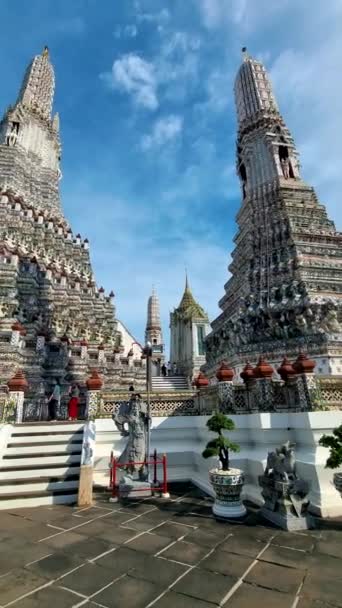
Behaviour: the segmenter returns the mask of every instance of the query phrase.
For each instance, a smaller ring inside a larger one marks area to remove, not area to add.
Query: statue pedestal
[[[144,498],[152,496],[152,483],[148,481],[129,480],[127,478],[122,480],[119,484],[119,498],[131,499]]]
[[[313,519],[310,515],[302,516],[298,517],[290,514],[284,515],[279,512],[272,511],[264,506],[260,509],[260,515],[265,519],[269,521],[275,525],[287,531],[297,531],[311,529],[315,527]]]
[[[265,503],[261,509],[259,514],[269,521],[285,530],[290,531],[306,530],[314,527],[314,522],[311,516],[307,512],[308,503],[306,496],[308,492],[308,488],[306,483],[300,480],[292,480],[288,481],[276,480],[270,476],[263,475],[259,477],[259,484],[262,488],[262,493]]]

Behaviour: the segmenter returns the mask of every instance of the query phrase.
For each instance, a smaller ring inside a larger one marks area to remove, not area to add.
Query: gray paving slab
[[[144,608],[164,591],[163,587],[149,581],[130,577],[126,575],[101,592],[93,596],[92,600],[109,608]]]
[[[139,536],[128,542],[127,545],[131,549],[145,553],[153,555],[167,547],[173,540],[173,539],[153,533],[144,533]]]
[[[19,598],[24,595],[33,591],[49,583],[48,580],[34,572],[32,572],[26,569],[16,569],[4,576],[0,577],[0,599],[1,605],[5,605]]]
[[[297,593],[305,575],[305,571],[265,562],[258,561],[244,578],[245,582],[281,592],[295,594]]]
[[[306,577],[301,592],[301,596],[307,599],[324,601],[330,603],[334,606],[342,607],[342,561],[341,564],[341,569],[339,577],[333,577],[322,574],[312,573],[309,572]]]
[[[297,608],[328,608],[341,606],[342,530],[338,522],[318,522],[318,528],[301,534],[289,533],[261,523],[255,511],[241,523],[216,521],[208,511],[208,502],[188,485],[190,496],[178,502],[153,499],[141,502],[110,505],[107,494],[95,495],[94,507],[84,510],[65,505],[2,512],[0,520],[0,607],[11,601],[14,608],[42,608],[54,606],[70,608],[81,601],[89,608],[120,606],[126,608],[145,608],[153,600],[155,608],[208,608],[218,604],[230,593],[229,599],[223,608],[245,608],[250,605],[254,608],[292,608],[297,591],[302,582]],[[174,497],[184,496],[184,485],[172,493]],[[63,526],[61,533],[50,526]]]
[[[208,554],[208,548],[198,545],[184,541],[176,541],[175,543],[160,554],[165,558],[170,560],[174,560],[180,562],[190,565],[195,565]]]
[[[201,600],[218,604],[221,602],[233,586],[237,581],[236,577],[226,576],[218,573],[202,570],[198,568],[194,568],[172,587],[174,591]]]
[[[15,608],[70,608],[81,601],[82,601],[82,598],[69,591],[63,589],[55,585],[51,585],[40,590],[19,601],[14,604]]]
[[[253,557],[242,556],[235,554],[231,554],[225,551],[217,549],[201,562],[201,568],[207,570],[239,578],[244,574],[254,561]]]
[[[188,567],[168,560],[160,557],[146,556],[144,560],[139,560],[139,561],[130,572],[130,576],[157,583],[161,585],[165,588],[173,583],[183,574],[187,571]]]
[[[84,561],[82,559],[59,550],[47,557],[26,566],[27,569],[40,576],[51,579],[55,579],[80,566]]]
[[[169,591],[153,605],[156,608],[213,608],[213,603],[210,603],[188,596],[170,591]]]
[[[119,575],[113,571],[115,570],[105,568],[95,563],[85,563],[82,567],[67,575],[58,581],[59,586],[84,595],[88,597],[98,592],[115,579]]]
[[[229,600],[227,604],[227,608],[247,608],[251,607],[256,608],[292,608],[295,599],[295,595],[282,593],[280,592],[259,587],[245,583],[243,583],[235,592]]]

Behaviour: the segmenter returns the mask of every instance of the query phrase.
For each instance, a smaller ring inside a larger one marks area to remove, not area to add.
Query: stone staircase
[[[186,378],[182,376],[167,376],[165,377],[161,376],[152,377],[152,392],[165,392],[182,391],[186,391],[190,389],[188,382]]]
[[[77,501],[84,423],[65,422],[49,423],[28,423],[12,425],[0,458],[0,510],[4,509],[36,506],[40,505],[72,503]]]

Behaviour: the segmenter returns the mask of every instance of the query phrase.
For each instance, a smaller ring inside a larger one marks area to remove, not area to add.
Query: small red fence
[[[162,496],[168,496],[167,459],[165,453],[160,457],[158,457],[156,449],[150,457],[152,460],[140,462],[132,461],[125,463],[119,463],[117,459],[114,456],[112,451],[109,464],[110,470],[110,477],[109,488],[112,498],[119,498],[119,469],[132,466],[132,465],[143,466],[153,466],[153,478],[152,487],[148,486],[139,488],[134,488],[134,492],[143,492],[150,488],[152,492],[161,493]],[[158,467],[162,467],[162,481],[158,481]]]

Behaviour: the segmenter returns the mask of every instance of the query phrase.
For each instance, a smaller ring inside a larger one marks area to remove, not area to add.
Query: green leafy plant
[[[223,435],[222,431],[227,430],[231,431],[235,429],[235,425],[232,419],[228,418],[225,414],[217,412],[207,421],[207,428],[218,435],[216,438],[209,441],[205,449],[202,453],[202,455],[205,459],[212,457],[217,456],[221,462],[223,471],[229,471],[229,451],[237,452],[241,449],[238,444],[233,442],[228,438]]]
[[[323,435],[319,441],[320,445],[327,448],[330,448],[330,454],[327,460],[326,464],[326,468],[335,469],[342,465],[342,425],[341,425],[333,430],[333,435]]]

